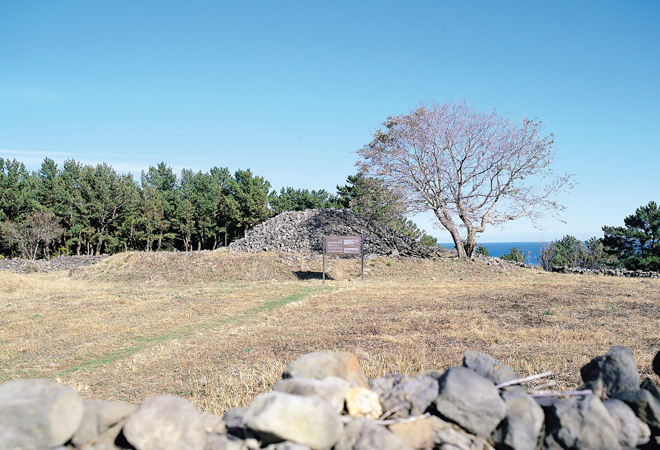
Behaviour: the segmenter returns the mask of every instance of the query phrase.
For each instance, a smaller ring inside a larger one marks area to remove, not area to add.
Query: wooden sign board
[[[325,239],[325,254],[361,254],[362,249],[361,242],[361,236],[327,236]]]
[[[361,278],[364,279],[364,264],[363,241],[362,235],[358,236],[323,236],[323,281],[325,281],[325,256],[334,254],[345,255],[362,255],[362,265]]]

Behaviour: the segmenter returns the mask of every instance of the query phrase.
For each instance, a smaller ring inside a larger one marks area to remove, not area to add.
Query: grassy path
[[[232,316],[199,324],[190,325],[159,335],[132,339],[136,344],[124,349],[95,358],[80,362],[76,365],[60,371],[53,375],[56,377],[65,376],[81,371],[92,370],[128,357],[151,346],[171,340],[184,338],[198,332],[230,324],[242,322],[261,313],[279,308],[287,304],[299,301],[312,294],[329,291],[333,288],[325,286],[300,286],[295,292],[284,297],[267,301],[261,305],[253,307]]]

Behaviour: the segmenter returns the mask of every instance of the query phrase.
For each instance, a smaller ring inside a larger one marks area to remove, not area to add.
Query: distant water
[[[527,259],[529,263],[536,264],[542,247],[545,244],[541,242],[500,242],[496,243],[478,243],[487,248],[490,256],[499,257],[503,255],[508,254],[510,249],[514,247],[523,250],[525,255],[526,255],[530,252],[531,259]],[[440,243],[439,246],[445,247],[450,249],[454,249],[454,243]]]

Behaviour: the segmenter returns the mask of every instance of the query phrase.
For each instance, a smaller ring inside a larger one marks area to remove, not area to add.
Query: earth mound
[[[338,236],[363,235],[365,254],[387,255],[391,254],[410,257],[427,258],[451,256],[451,251],[443,248],[426,246],[398,232],[393,228],[379,226],[371,220],[359,216],[351,210],[327,208],[284,212],[256,226],[241,239],[230,244],[229,248],[236,251],[248,252],[275,251],[297,252],[301,253],[322,252],[323,236],[337,235]]]

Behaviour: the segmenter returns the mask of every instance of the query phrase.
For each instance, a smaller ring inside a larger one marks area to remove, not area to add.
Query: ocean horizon
[[[507,242],[487,243],[489,242],[482,243],[478,243],[487,248],[490,256],[496,257],[500,257],[503,255],[508,254],[511,248],[517,248],[523,250],[525,255],[529,254],[530,256],[528,260],[529,263],[536,264],[543,246],[549,244],[546,242]],[[437,245],[445,248],[454,249],[454,243],[440,243]]]

